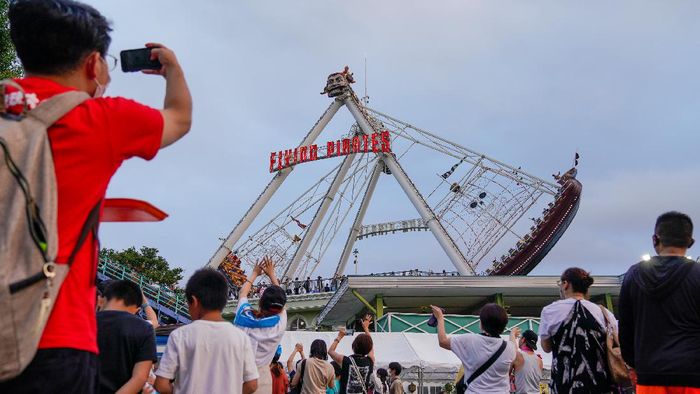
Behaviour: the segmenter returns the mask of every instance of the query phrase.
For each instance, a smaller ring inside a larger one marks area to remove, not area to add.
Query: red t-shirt
[[[48,133],[54,161],[58,193],[58,226],[59,242],[57,262],[63,263],[67,262],[90,210],[104,197],[110,180],[123,161],[135,156],[150,160],[155,156],[160,147],[163,128],[163,118],[159,111],[131,100],[117,97],[90,99],[74,109],[48,129]],[[50,317],[39,344],[39,348],[71,348],[98,353],[95,304],[96,300],[95,280],[97,267],[97,243],[90,234],[77,254],[68,275],[62,285]],[[43,78],[30,77],[16,81],[27,91],[27,102],[31,105],[61,93],[74,89]]]

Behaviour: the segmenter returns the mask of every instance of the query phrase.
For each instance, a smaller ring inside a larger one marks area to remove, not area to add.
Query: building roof
[[[539,316],[544,306],[560,298],[557,283],[559,276],[349,276],[344,280],[339,289],[328,302],[317,318],[317,324],[327,326],[346,324],[367,308],[356,294],[375,306],[378,297],[383,301],[384,313],[397,312],[426,313],[430,304],[446,308],[448,314],[476,314],[482,305],[496,300],[496,294],[500,294],[510,314],[514,316]],[[622,276],[594,276],[595,281],[589,291],[590,298],[595,302],[605,303],[606,294],[610,296],[613,306],[617,305]]]

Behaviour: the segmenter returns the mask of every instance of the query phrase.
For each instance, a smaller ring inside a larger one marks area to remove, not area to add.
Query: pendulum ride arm
[[[224,241],[209,261],[207,265],[213,268],[217,268],[222,261],[252,223],[274,194],[279,188],[293,169],[293,166],[278,171],[267,186]],[[340,100],[334,100],[329,106],[321,117],[302,141],[299,146],[307,146],[312,144],[344,103]]]
[[[344,248],[338,265],[335,273],[338,275],[342,275],[345,270],[347,262],[354,246],[354,244],[361,229],[363,220],[376,186],[378,180],[384,166],[383,162],[380,158],[376,163],[363,198],[360,207],[356,216]]]
[[[461,275],[475,275],[475,270],[468,262],[437,218],[435,214],[415,187],[406,173],[396,160],[391,154],[383,153],[378,153],[386,164],[407,196],[423,219],[453,264]],[[345,99],[345,105],[351,113],[364,133],[370,135],[375,132],[351,96]]]
[[[325,216],[336,194],[343,182],[352,164],[356,154],[348,154],[345,158],[334,179],[324,197],[311,223],[305,232],[302,240],[294,255],[292,260],[286,268],[282,277],[293,278],[303,256],[306,254],[308,247]]]

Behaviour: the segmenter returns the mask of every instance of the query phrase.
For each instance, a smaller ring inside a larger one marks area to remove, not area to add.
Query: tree
[[[100,252],[101,257],[123,264],[152,281],[165,286],[175,286],[183,277],[183,268],[170,268],[169,264],[166,259],[158,254],[159,249],[143,246],[138,251],[134,246],[118,252],[112,249],[103,248]]]
[[[15,49],[10,37],[8,13],[9,0],[0,0],[0,80],[4,79],[21,77],[24,74],[20,63],[17,57]]]

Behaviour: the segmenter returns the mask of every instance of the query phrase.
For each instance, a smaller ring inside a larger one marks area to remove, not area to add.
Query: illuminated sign
[[[361,135],[334,141],[329,141],[321,150],[325,149],[325,155],[319,156],[319,149],[318,145],[303,146],[296,148],[270,153],[270,172],[280,171],[285,168],[301,163],[309,162],[332,157],[341,156],[358,153],[378,153],[382,152],[387,153],[391,153],[391,138],[388,130],[367,135]]]

